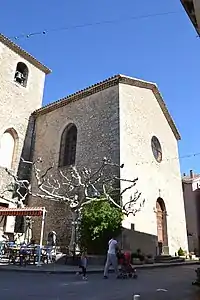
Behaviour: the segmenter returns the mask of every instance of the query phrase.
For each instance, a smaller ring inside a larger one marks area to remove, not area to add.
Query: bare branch
[[[0,198],[4,200],[9,203],[16,204],[16,201],[11,201],[13,200],[9,199],[3,195],[1,194],[0,193]]]
[[[61,170],[62,169],[55,169],[53,164],[44,170],[42,171],[38,165],[42,163],[42,159],[40,158],[33,162],[25,160],[21,157],[21,162],[32,166],[32,171],[36,180],[36,187],[33,188],[28,180],[24,179],[22,180],[8,170],[6,169],[7,173],[11,176],[13,184],[14,184],[13,193],[18,196],[18,200],[7,199],[6,192],[13,192],[7,188],[0,196],[3,199],[10,203],[15,203],[19,205],[24,205],[24,201],[29,195],[40,198],[44,200],[66,203],[68,206],[74,221],[82,214],[82,209],[86,206],[94,202],[100,202],[107,201],[117,208],[121,210],[124,215],[129,216],[130,214],[134,215],[139,212],[144,205],[145,200],[144,200],[138,204],[141,194],[136,190],[125,204],[123,200],[124,194],[135,186],[138,178],[133,179],[133,180],[121,178],[120,177],[112,174],[116,174],[116,170],[112,172],[111,168],[124,168],[123,163],[121,166],[112,162],[104,157],[99,168],[94,172],[87,168],[83,168],[80,172],[75,166]],[[74,230],[72,225],[72,236],[70,244],[72,249],[74,244],[73,238],[74,236]],[[124,182],[126,185],[122,190],[120,182]],[[114,200],[115,196],[119,199],[119,202]],[[108,172],[106,172],[106,167],[109,167]]]
[[[92,174],[91,173],[91,172],[89,173],[90,175],[88,178],[88,182],[92,182],[90,181],[93,179],[96,175],[98,179],[99,177],[102,173],[103,170],[107,164],[107,158],[103,158],[102,164],[101,165],[97,171]],[[86,171],[87,171],[86,167],[85,170]]]
[[[100,198],[102,199],[96,198],[91,198],[87,197],[85,202],[83,202],[80,208],[80,210],[85,206],[92,203],[93,202],[107,201],[107,198]]]
[[[44,179],[50,170],[53,169],[54,165],[53,163],[53,165],[46,169],[46,170],[42,176],[41,174],[41,179]]]
[[[61,184],[57,178],[56,179],[51,176],[47,178],[48,172],[53,169],[53,166],[49,167],[44,174],[40,177],[40,170],[37,168],[36,163],[33,163],[34,167],[35,175],[37,181],[37,185],[39,189],[42,193],[42,195],[37,194],[37,196],[46,199],[50,199],[56,201],[60,201],[68,203],[70,208],[74,210],[81,210],[83,206],[84,206],[94,201],[107,201],[111,202],[114,206],[122,210],[125,215],[129,215],[131,213],[134,215],[141,208],[141,204],[137,210],[134,206],[142,194],[135,193],[134,196],[128,202],[124,204],[118,203],[114,200],[110,193],[117,192],[121,201],[125,192],[132,189],[136,184],[138,178],[133,179],[133,180],[121,178],[112,175],[106,179],[104,174],[104,170],[107,166],[118,167],[118,168],[123,167],[111,162],[106,158],[104,158],[99,168],[93,174],[90,169],[84,168],[80,173],[75,166],[68,169],[68,174],[64,174],[63,170],[59,170],[59,173],[64,182]],[[112,186],[114,180],[121,182],[131,183],[120,192],[119,188],[108,191],[106,185],[109,184]],[[63,187],[65,191],[63,195],[63,193]]]
[[[45,180],[45,177],[48,173],[53,167],[54,166],[50,166],[49,169],[48,167],[44,174],[40,176],[40,172],[41,172],[36,166],[36,164],[34,164],[34,169],[36,178],[38,183],[38,187],[42,186]]]
[[[14,179],[15,182],[17,180],[17,176],[12,173],[8,168],[5,168],[5,170],[8,174],[9,175]]]
[[[103,183],[103,194],[106,198],[106,199],[112,203],[113,204],[120,209],[122,209],[121,205],[120,205],[113,200],[111,196],[107,193],[106,188],[106,187]]]
[[[141,196],[141,193],[135,192],[133,197],[130,197],[130,199],[127,203],[123,204],[123,197],[126,192],[131,190],[136,184],[138,178],[131,180],[117,177],[110,172],[109,178],[106,178],[104,171],[107,166],[121,168],[125,166],[121,164],[121,166],[110,161],[105,157],[99,167],[93,174],[90,169],[84,168],[80,173],[75,166],[74,166],[66,170],[67,174],[60,169],[53,174],[59,173],[61,181],[55,175],[53,176],[51,172],[54,168],[53,164],[46,169],[43,173],[37,165],[43,161],[40,157],[34,162],[26,161],[21,156],[21,161],[26,164],[31,164],[37,183],[37,187],[42,194],[32,191],[32,187],[28,180],[19,180],[18,177],[6,169],[8,173],[12,178],[16,186],[15,191],[22,204],[28,195],[31,195],[43,199],[67,203],[72,211],[81,211],[84,206],[90,203],[98,201],[108,201],[121,210],[126,215],[132,214],[135,215],[145,203],[141,202],[137,209],[135,206]],[[122,191],[121,188],[113,188],[115,181],[129,183]],[[121,203],[115,201],[112,196],[115,191],[116,192]],[[23,187],[23,193],[21,192]]]
[[[115,179],[121,181],[132,183],[135,183],[135,185],[138,180],[138,178],[132,179],[134,180],[127,179],[119,178],[115,176],[114,177]]]
[[[27,164],[31,164],[32,166],[33,162],[24,160],[22,156],[20,159],[23,163]]]
[[[128,190],[134,187],[135,185],[135,183],[123,189],[121,193],[120,192],[120,196],[121,196]]]
[[[59,172],[62,178],[63,177],[65,179],[67,183],[71,183],[70,182],[69,178],[65,175],[64,174],[62,171],[62,170],[59,169]]]

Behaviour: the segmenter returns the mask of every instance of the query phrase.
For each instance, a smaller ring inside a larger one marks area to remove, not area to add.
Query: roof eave
[[[51,73],[51,70],[47,67],[41,63],[31,55],[16,44],[8,38],[2,34],[0,32],[0,42],[1,42],[9,48],[28,61],[36,67],[45,73],[46,75]]]
[[[197,23],[197,19],[196,22],[196,24],[194,18],[191,13],[190,13],[186,4],[185,0],[181,0],[182,5],[190,20],[198,35],[199,37],[200,35],[200,29]]]
[[[182,182],[188,184],[193,183],[197,181],[199,181],[200,177],[199,175],[199,177],[191,178],[185,178],[187,179],[182,178]]]
[[[169,112],[165,104],[161,94],[158,89],[158,88],[155,83],[149,82],[144,81],[123,75],[119,74],[121,75],[116,75],[107,79],[103,81],[86,88],[75,93],[50,104],[35,111],[31,114],[35,117],[42,115],[64,106],[71,102],[73,102],[84,98],[101,91],[112,86],[116,85],[120,83],[131,85],[143,88],[151,89],[155,96],[162,110],[165,117],[166,117],[167,121],[173,132],[177,140],[181,140],[181,137]]]

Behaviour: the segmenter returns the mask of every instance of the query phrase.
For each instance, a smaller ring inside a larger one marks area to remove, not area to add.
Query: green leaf
[[[97,201],[99,202],[94,201],[83,208],[82,215],[80,227],[80,240],[81,244],[84,248],[91,249],[96,247],[98,251],[105,250],[104,248],[107,247],[107,242],[109,237],[114,233],[120,232],[121,228],[121,224],[123,219],[123,214],[121,210],[112,205],[112,203],[104,201]],[[105,245],[106,242],[106,247]]]

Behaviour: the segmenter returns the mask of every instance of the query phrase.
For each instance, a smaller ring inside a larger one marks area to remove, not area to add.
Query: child
[[[79,268],[83,269],[82,270],[82,276],[83,280],[86,280],[87,278],[86,274],[87,270],[87,257],[85,252],[82,252],[80,260],[80,263]]]

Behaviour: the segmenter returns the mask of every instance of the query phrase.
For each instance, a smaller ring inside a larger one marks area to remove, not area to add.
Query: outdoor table
[[[7,254],[9,261],[9,263],[17,264],[18,262],[21,266],[23,265],[32,264],[30,263],[36,264],[38,261],[40,246],[39,245],[29,246],[23,245],[25,246],[15,246],[17,245],[11,247],[7,247]],[[43,263],[51,261],[49,251],[49,247],[47,246],[43,246],[41,250],[41,260]]]
[[[20,265],[21,265],[25,264],[23,265],[30,264],[32,261],[34,265],[36,262],[37,253],[36,252],[36,247],[34,246],[30,247],[32,246],[23,246],[22,248],[21,246],[19,253],[20,261]]]
[[[16,208],[12,208],[2,207],[4,208],[0,208],[0,216],[29,216],[34,217],[32,216],[38,217],[42,217],[41,224],[40,241],[39,245],[38,262],[38,266],[42,265],[41,264],[41,253],[43,237],[44,233],[44,229],[45,219],[47,211],[46,211],[45,207],[30,207]]]
[[[35,265],[37,256],[36,249],[36,247],[25,247],[27,246],[21,247],[17,246],[14,246],[12,247],[7,248],[8,258],[9,258],[9,262],[15,264],[16,264],[18,261],[20,265],[29,263],[33,262]]]

